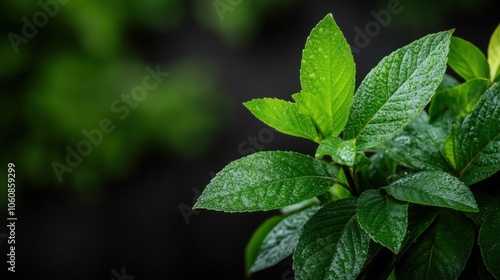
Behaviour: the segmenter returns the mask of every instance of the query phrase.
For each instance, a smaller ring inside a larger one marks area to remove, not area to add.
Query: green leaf
[[[320,159],[327,155],[331,156],[333,162],[343,165],[352,166],[354,165],[356,156],[356,145],[355,140],[350,140],[344,141],[337,137],[330,137],[323,140],[318,147],[315,156]]]
[[[399,252],[405,235],[408,223],[408,203],[404,203],[386,195],[381,193],[380,190],[367,190],[361,194],[358,200],[357,209],[357,215],[358,221],[362,229],[375,241],[388,248],[396,254]]]
[[[451,30],[426,36],[394,52],[382,60],[365,78],[357,90],[350,110],[349,117],[344,133],[346,139],[357,139],[356,145],[359,151],[372,147],[390,138],[396,133],[417,117],[430,100],[441,81],[445,72],[451,34]]]
[[[251,272],[255,272],[272,266],[278,263],[293,253],[299,237],[299,233],[303,226],[313,214],[314,215],[320,207],[315,206],[287,216],[280,220],[267,234],[261,243],[260,249],[258,255],[255,259],[255,261],[251,267]]]
[[[259,211],[271,210],[298,203],[326,192],[335,182],[326,165],[311,157],[297,153],[276,151],[274,152],[258,152],[242,158],[229,164],[213,178],[196,203],[193,208],[202,208],[230,212]]]
[[[450,52],[448,58],[448,63],[453,70],[459,75],[466,80],[469,80],[477,78],[490,79],[490,73],[487,60],[483,53],[476,46],[469,42],[458,37],[452,37],[450,47]]]
[[[491,36],[488,48],[488,61],[490,69],[491,79],[492,82],[497,80],[498,77],[500,77],[500,24],[499,24]]]
[[[315,214],[304,226],[294,253],[294,266],[296,279],[355,279],[362,269],[367,256],[370,240],[369,236],[360,228],[356,218],[356,198],[350,198],[332,202],[326,205]]]
[[[278,223],[283,220],[284,216],[275,216],[268,219],[263,223],[259,227],[254,233],[251,238],[246,247],[245,252],[245,272],[248,277],[250,275],[252,266],[257,258],[261,249],[261,247],[265,238]]]
[[[418,205],[414,204],[410,204],[410,206],[408,209],[408,225],[406,234],[402,244],[400,253],[404,254],[406,251],[417,239],[434,221],[440,212],[433,210],[436,208],[431,208]]]
[[[422,171],[424,172],[415,173],[394,182],[386,188],[389,194],[400,200],[418,204],[450,208],[461,211],[470,212],[475,212],[479,211],[473,195],[469,188],[457,178],[447,173],[439,171]]]
[[[300,211],[315,205],[318,205],[320,202],[317,197],[314,197],[307,200],[305,200],[296,204],[291,204],[293,205],[286,206],[280,209],[280,212],[283,214],[289,214]]]
[[[489,90],[483,95],[471,114],[465,118],[458,135],[458,144],[459,150],[458,157],[459,175],[460,179],[468,185],[473,184],[491,176],[500,170],[500,81],[491,86]]]
[[[311,116],[316,125],[319,129],[323,138],[339,135],[343,129],[347,121],[347,115],[353,98],[355,77],[355,66],[350,47],[342,33],[334,20],[332,15],[328,14],[312,31],[308,38],[303,52],[300,73],[300,80],[302,88],[302,92],[298,95],[294,95],[293,97],[300,107],[302,112]]]
[[[417,170],[439,170],[448,172],[452,171],[445,157],[444,152],[441,148],[447,135],[450,125],[450,119],[443,118],[429,125],[429,117],[423,110],[420,115],[392,138],[372,149],[373,150],[383,153],[397,162],[401,165]]]
[[[396,275],[398,280],[415,279],[421,280],[447,279],[457,279],[464,269],[470,255],[474,241],[474,232],[472,226],[462,217],[460,213],[452,211],[446,211],[440,215],[439,221],[431,230],[427,232],[414,244],[408,249],[396,266]]]
[[[480,211],[476,213],[466,213],[466,215],[474,221],[478,225],[482,225],[489,214],[496,212],[500,212],[500,196],[493,196],[489,194],[485,193],[481,191],[476,191],[474,194]]]
[[[488,87],[489,80],[484,79],[472,79],[456,87],[444,90],[436,93],[429,109],[429,114],[432,120],[434,119],[439,115],[443,113],[446,109],[450,109],[457,119],[462,120],[467,115],[473,111],[474,107]]]
[[[262,99],[256,99],[243,103],[259,120],[283,133],[311,140],[320,143],[320,138],[312,121],[310,116],[300,113],[296,104],[282,100],[270,98],[264,98]]]
[[[500,278],[500,245],[499,241],[500,225],[500,212],[496,211],[490,213],[485,219],[479,231],[478,243],[480,247],[482,257],[487,268],[497,279]]]

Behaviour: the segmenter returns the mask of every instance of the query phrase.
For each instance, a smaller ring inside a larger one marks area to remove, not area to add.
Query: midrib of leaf
[[[436,240],[433,240],[430,250],[430,255],[427,268],[426,279],[430,279],[429,278],[430,269],[433,255],[433,250],[435,245],[434,242]]]
[[[430,189],[429,190],[425,189],[415,189],[410,187],[406,187],[406,189],[407,189],[413,193],[414,189],[415,190],[418,192],[416,193],[420,192],[430,196],[432,199],[433,200],[436,198],[442,199],[442,197],[434,195],[432,192],[434,190]],[[448,199],[448,200],[461,205],[466,205],[459,201],[452,199]],[[427,205],[426,203],[425,205]],[[468,206],[467,204],[466,206]]]
[[[285,178],[271,181],[267,181],[264,183],[263,183],[256,185],[251,186],[253,187],[260,186],[263,184],[273,184],[287,181],[291,180],[302,179],[311,178],[326,179],[334,181],[336,181],[336,179],[332,177],[321,176],[305,175],[306,176],[301,176]],[[238,190],[231,192],[226,192],[228,193],[223,195],[217,196],[212,196],[218,198],[234,195],[235,193],[239,193],[239,190]]]
[[[413,78],[413,74],[418,70],[417,66],[411,73],[408,77],[403,84],[399,85],[397,90],[391,95],[377,111],[369,120],[358,133],[355,138],[357,139],[366,128],[368,125],[372,123],[372,121],[375,117],[386,104],[393,99],[404,85],[407,84],[411,77],[412,78]],[[419,65],[423,64],[425,62],[429,59],[430,55],[430,54],[434,52],[432,50],[423,61],[419,63]],[[403,63],[400,63],[398,73],[401,73],[401,67]],[[387,75],[387,85],[389,85],[389,80],[388,80],[390,75]],[[408,54],[408,50],[404,55],[406,56]],[[401,60],[401,62],[404,61],[404,56]],[[419,48],[419,52],[420,52],[422,48]],[[390,63],[394,65],[394,61]],[[422,43],[423,46],[426,43]]]

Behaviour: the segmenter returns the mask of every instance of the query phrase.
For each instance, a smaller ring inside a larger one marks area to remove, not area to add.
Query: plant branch
[[[342,186],[351,192],[353,192],[353,191],[352,187],[347,184],[346,184],[340,180],[336,180],[336,183]]]

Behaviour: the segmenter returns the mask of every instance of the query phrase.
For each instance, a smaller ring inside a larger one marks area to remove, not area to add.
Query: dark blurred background
[[[193,202],[214,174],[231,161],[258,150],[292,150],[313,155],[315,144],[273,131],[253,117],[240,103],[259,97],[274,97],[291,100],[290,95],[300,90],[299,75],[301,52],[310,30],[330,11],[350,44],[360,49],[353,54],[357,65],[357,84],[383,56],[429,33],[456,28],[455,35],[467,39],[486,52],[489,37],[500,21],[498,1],[381,0],[361,3],[357,1],[253,0],[105,0],[7,0],[0,3],[1,38],[0,43],[0,93],[2,168],[0,172],[6,183],[8,162],[16,164],[16,275],[37,279],[119,279],[122,273],[141,279],[244,279],[244,251],[246,243],[260,223],[276,213],[227,214],[210,211],[190,211]],[[364,30],[375,14],[387,9],[388,5],[399,5],[400,12],[391,16],[362,47],[355,39],[357,28]],[[251,279],[293,279],[290,259],[275,267],[255,274]],[[2,276],[6,269],[7,241],[3,237],[1,244]],[[1,215],[7,216],[7,190],[0,191]],[[7,231],[6,222],[1,222],[0,239]],[[104,133],[101,122],[107,123],[113,130]],[[144,91],[139,90],[153,84],[157,85]],[[93,135],[89,140],[83,130]],[[10,273],[4,279],[14,279]]]

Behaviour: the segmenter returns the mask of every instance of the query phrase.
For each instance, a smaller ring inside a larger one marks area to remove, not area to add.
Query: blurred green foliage
[[[135,47],[145,42],[134,42],[134,35],[143,32],[172,39],[171,33],[191,17],[203,27],[217,32],[229,46],[243,46],[251,42],[264,20],[262,16],[276,8],[290,6],[291,1],[278,0],[243,1],[225,14],[224,20],[220,19],[211,1],[151,0],[45,0],[39,1],[19,0],[0,2],[0,29],[5,36],[0,42],[0,79],[2,80],[0,110],[5,117],[2,123],[2,155],[6,162],[14,162],[18,173],[17,190],[22,191],[22,186],[51,187],[66,192],[69,188],[83,196],[92,195],[110,180],[118,180],[139,164],[140,156],[146,151],[162,152],[172,157],[189,160],[209,150],[228,118],[226,96],[218,87],[214,75],[217,65],[205,57],[177,57],[171,61],[159,61],[159,68],[170,75],[147,95],[123,120],[112,106],[124,94],[130,94],[134,87],[140,85],[147,74],[146,67],[157,68],[140,58],[146,56]],[[59,182],[52,165],[56,162],[66,165],[67,146],[76,150],[79,142],[87,139],[81,130],[99,129],[99,122],[108,117],[115,128],[113,132],[103,134],[103,141],[87,156],[83,156],[81,164],[62,175],[63,181]],[[39,13],[46,13],[47,21],[34,31],[29,27],[25,30],[26,20],[33,24],[34,20],[43,21]],[[22,32],[35,33],[32,37]],[[5,202],[2,191],[1,204]]]
[[[493,0],[483,0],[479,1],[475,0],[441,0],[437,1],[433,0],[420,0],[418,1],[399,1],[403,10],[404,16],[394,16],[394,22],[393,26],[397,28],[405,28],[409,26],[415,28],[435,28],[435,27],[443,24],[451,14],[478,14],[483,13],[485,9],[489,9]],[[379,10],[385,9],[391,0],[379,0],[378,2]]]
[[[222,35],[225,42],[229,45],[237,47],[241,47],[246,45],[254,39],[262,28],[266,15],[276,19],[281,15],[287,15],[287,9],[295,8],[296,0],[202,0],[194,0],[194,10],[196,19],[206,28],[217,32]]]
[[[18,192],[24,186],[43,186],[70,187],[82,195],[91,194],[110,180],[117,180],[138,164],[141,154],[147,151],[164,151],[165,155],[188,159],[198,156],[209,150],[228,118],[225,94],[218,88],[214,75],[215,65],[209,59],[201,57],[180,57],[159,63],[159,68],[170,75],[154,89],[122,120],[119,113],[112,109],[114,100],[121,100],[122,94],[130,94],[134,86],[141,85],[147,73],[145,67],[157,68],[140,59],[145,55],[133,47],[133,34],[147,32],[167,37],[193,13],[200,24],[216,30],[228,42],[250,42],[258,24],[258,15],[263,13],[269,1],[246,1],[221,23],[210,1],[188,3],[180,0],[84,0],[70,0],[65,4],[47,0],[41,2],[55,4],[48,8],[53,12],[46,24],[38,27],[35,35],[30,38],[23,35],[24,17],[32,24],[34,15],[40,12],[49,13],[37,1],[21,0],[17,1],[3,1],[0,5],[0,29],[4,35],[13,33],[27,40],[13,47],[7,35],[0,42],[0,77],[2,81],[0,110],[5,117],[2,123],[2,155],[6,162],[14,162],[16,166]],[[115,128],[113,132],[103,134],[103,141],[91,151],[72,172],[63,173],[63,182],[59,182],[51,163],[56,162],[66,165],[67,146],[75,149],[79,142],[87,139],[81,131],[97,129],[104,118],[109,118]],[[210,4],[204,11],[200,10],[206,3]],[[282,4],[287,1],[270,1]]]

